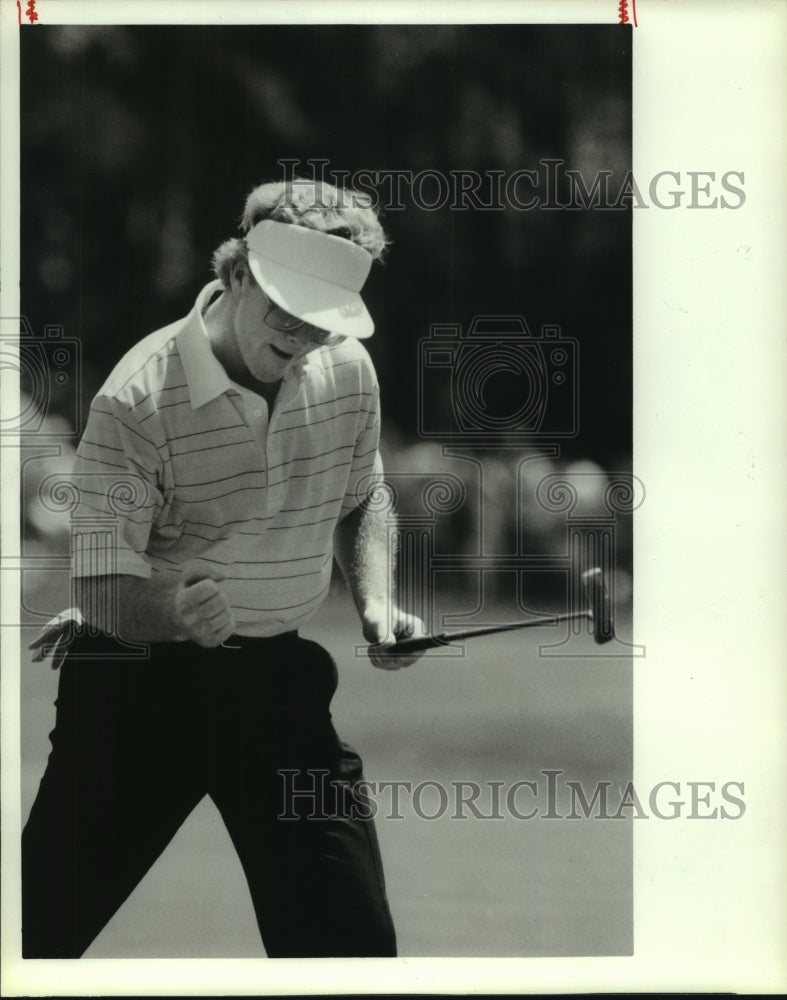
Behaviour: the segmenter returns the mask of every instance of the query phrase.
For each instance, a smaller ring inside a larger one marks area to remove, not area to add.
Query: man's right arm
[[[192,641],[204,647],[218,646],[234,631],[234,625],[227,601],[218,585],[225,576],[217,567],[197,562],[188,564],[180,575],[167,582],[156,574],[150,575],[150,563],[146,554],[154,521],[165,505],[168,477],[162,442],[149,426],[141,424],[131,404],[103,391],[95,398],[75,462],[73,480],[79,495],[79,506],[72,518],[72,549],[75,602],[84,620],[95,628],[130,642]],[[113,530],[96,532],[93,522],[96,514],[111,519]],[[115,568],[114,575],[101,575],[99,568]]]
[[[169,582],[130,575],[83,577],[75,578],[76,601],[84,619],[95,628],[129,642],[164,642],[189,640],[203,647],[219,646],[234,630],[234,622],[226,599],[218,585],[225,576],[220,571],[200,565],[193,565],[187,568],[178,580]]]

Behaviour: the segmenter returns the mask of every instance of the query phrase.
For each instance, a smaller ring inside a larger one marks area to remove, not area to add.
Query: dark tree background
[[[330,171],[502,171],[507,176],[552,157],[581,172],[589,185],[598,170],[612,171],[611,190],[618,191],[631,161],[631,35],[620,26],[446,26],[64,27],[39,25],[20,34],[22,115],[22,304],[35,330],[57,322],[83,343],[86,402],[127,347],[147,333],[186,313],[209,274],[210,255],[217,244],[235,232],[245,196],[256,183],[284,176],[279,160],[313,158],[327,159]],[[370,347],[381,379],[387,427],[407,442],[416,436],[418,343],[436,322],[468,323],[477,314],[523,314],[535,334],[543,323],[554,323],[580,342],[581,434],[563,446],[563,455],[592,459],[606,467],[628,467],[631,447],[631,210],[423,210],[405,191],[404,210],[385,210],[384,223],[394,243],[386,266],[373,269],[366,296],[378,328]]]

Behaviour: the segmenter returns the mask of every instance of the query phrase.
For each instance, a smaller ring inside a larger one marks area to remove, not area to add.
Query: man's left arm
[[[361,619],[364,637],[370,644],[369,655],[374,665],[382,669],[395,670],[412,664],[421,656],[421,652],[409,654],[393,654],[388,651],[396,640],[424,633],[424,624],[421,619],[401,609],[396,602],[394,591],[395,553],[389,551],[388,541],[391,524],[391,512],[372,509],[367,503],[362,503],[338,522],[335,531],[335,555],[346,579]]]

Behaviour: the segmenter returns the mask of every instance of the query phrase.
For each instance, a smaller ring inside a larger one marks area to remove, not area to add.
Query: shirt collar
[[[233,388],[233,384],[223,367],[213,353],[202,313],[214,293],[223,289],[222,281],[216,280],[207,284],[198,295],[193,308],[176,337],[179,352],[187,380],[192,408],[195,410]]]
[[[193,308],[176,336],[177,344],[187,381],[192,408],[197,409],[228,391],[237,392],[236,383],[231,380],[213,352],[202,314],[214,294],[224,290],[221,280],[214,280],[207,284],[198,295]],[[314,373],[323,371],[322,351],[318,349],[310,352],[293,365],[286,374],[284,381],[300,380]]]

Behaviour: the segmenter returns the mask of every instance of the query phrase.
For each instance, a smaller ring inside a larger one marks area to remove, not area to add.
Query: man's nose
[[[287,332],[286,336],[291,343],[299,348],[306,346],[310,340],[310,327],[306,324],[305,324]]]

